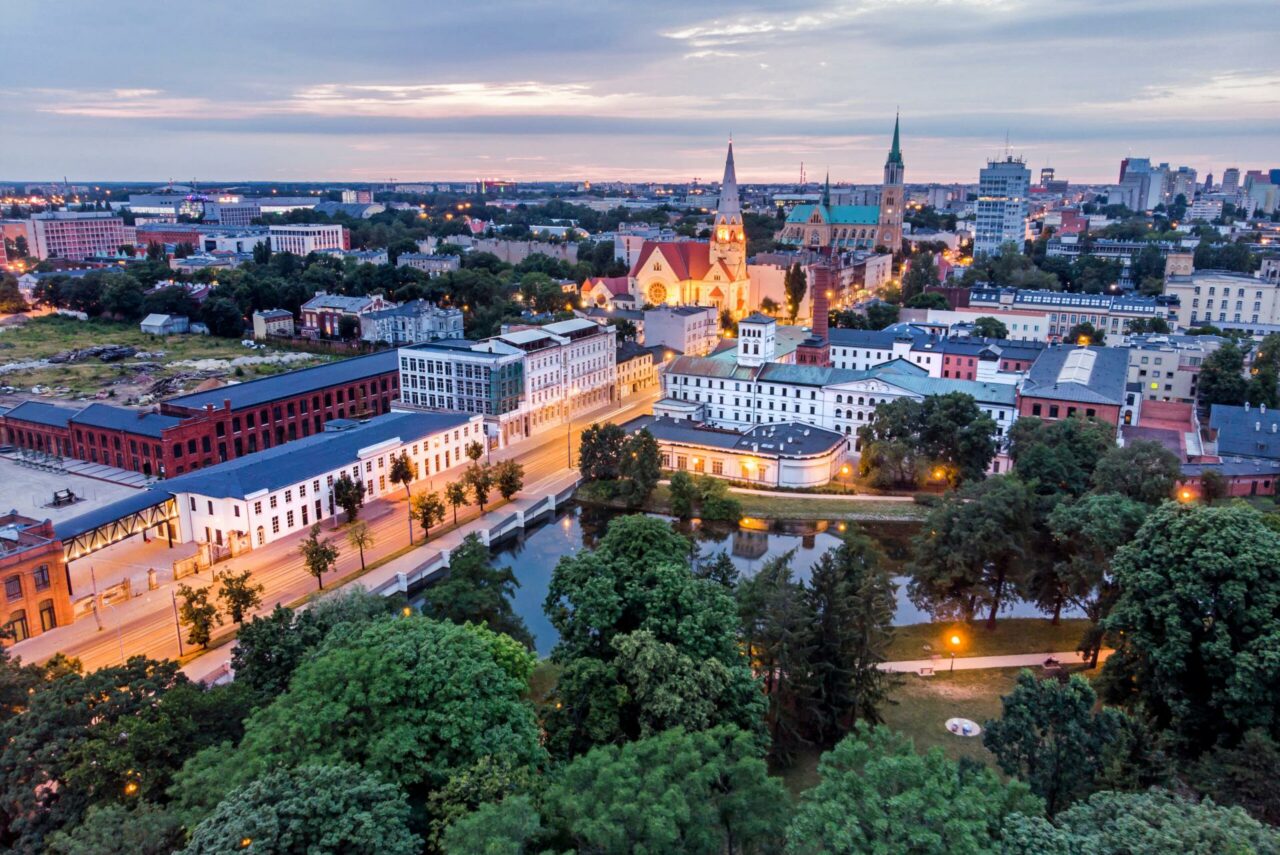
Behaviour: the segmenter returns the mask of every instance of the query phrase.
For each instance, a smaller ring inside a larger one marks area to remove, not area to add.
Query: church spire
[[[891,147],[887,160],[887,164],[894,164],[901,165],[903,164],[900,148],[899,117],[895,111],[895,123]]]
[[[721,185],[718,211],[719,215],[728,216],[740,214],[741,210],[734,163],[732,139],[730,138],[723,179]]]
[[[829,208],[831,204],[830,188],[829,169],[826,174],[822,199],[822,203],[824,206]]]

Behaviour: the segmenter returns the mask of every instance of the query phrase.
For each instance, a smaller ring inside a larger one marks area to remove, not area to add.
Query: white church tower
[[[776,354],[776,343],[777,323],[774,318],[756,312],[738,322],[738,333],[737,364],[743,367],[756,367],[775,360]]]

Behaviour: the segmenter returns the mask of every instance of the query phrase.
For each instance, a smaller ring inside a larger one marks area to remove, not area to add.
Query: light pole
[[[171,596],[175,620],[175,626],[177,633],[178,649],[180,658],[184,655],[183,650],[182,634],[178,606],[176,600],[176,593],[171,590]]]
[[[954,674],[954,668],[956,655],[956,651],[962,641],[958,634],[952,634],[948,640],[952,649],[951,650],[951,663],[950,672]]]
[[[567,468],[572,469],[572,454],[571,431],[572,426],[571,407],[571,402],[579,393],[579,388],[575,385],[569,392],[565,402],[566,430],[566,440]]]

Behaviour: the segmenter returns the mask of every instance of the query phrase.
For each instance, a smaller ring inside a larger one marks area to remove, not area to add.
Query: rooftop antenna
[[[1011,151],[1009,130],[1007,127],[1006,131],[1005,152],[1006,161],[1011,158]]]

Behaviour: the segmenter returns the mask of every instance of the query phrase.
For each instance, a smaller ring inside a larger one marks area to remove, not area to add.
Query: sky
[[[0,78],[0,180],[200,181],[633,180],[719,180],[727,138],[734,138],[738,178],[742,183],[798,181],[802,163],[811,181],[830,171],[833,182],[878,183],[897,110],[908,182],[973,182],[985,160],[1009,151],[1075,182],[1114,182],[1120,158],[1133,154],[1209,172],[1280,166],[1280,0],[778,0],[734,3],[663,0],[482,0],[443,3],[436,0],[229,0],[195,3],[166,0],[5,0],[6,60]]]

